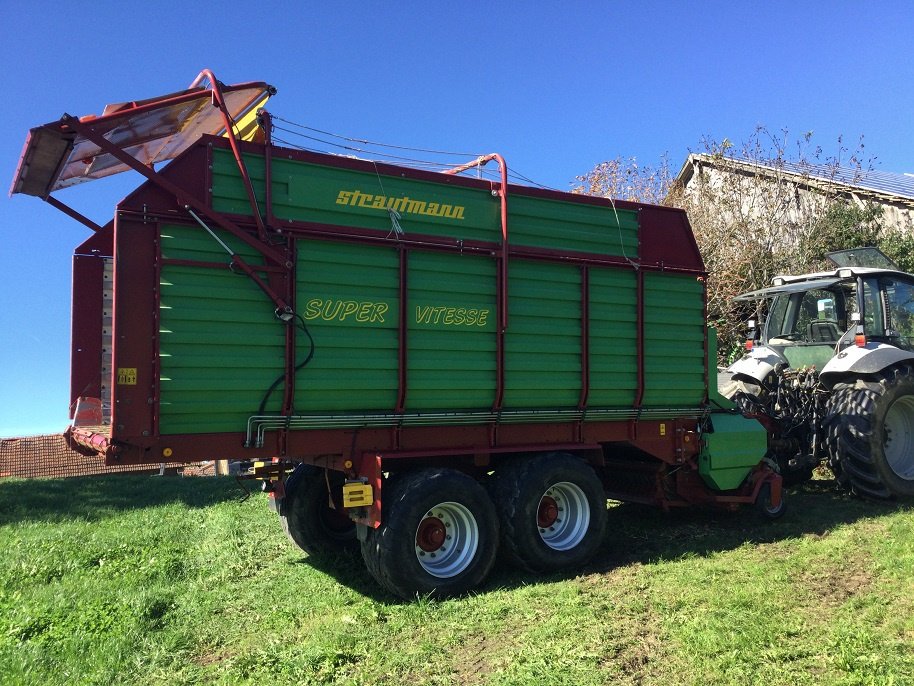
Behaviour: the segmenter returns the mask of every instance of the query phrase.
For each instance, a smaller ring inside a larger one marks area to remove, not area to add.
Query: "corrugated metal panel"
[[[467,187],[445,182],[436,183],[278,158],[273,161],[273,211],[278,218],[391,232],[392,222],[387,208],[391,207],[399,213],[398,223],[404,232],[451,237],[461,240],[501,241],[500,200],[487,189]],[[508,195],[509,242],[514,245],[622,256],[636,258],[638,254],[638,231],[637,214],[630,210],[521,195]],[[217,211],[250,215],[248,199],[234,160],[228,151],[214,149],[213,180],[213,206]],[[260,202],[264,202],[265,164],[262,156],[246,156],[245,160]]]
[[[905,174],[872,169],[873,170],[860,169],[823,164],[797,163],[780,160],[774,163],[766,163],[737,157],[727,158],[740,164],[776,172],[784,172],[801,176],[807,176],[815,180],[897,196],[901,199],[914,200],[914,176]]]
[[[644,273],[644,308],[645,390],[643,404],[647,406],[699,405],[705,397],[705,336],[703,283],[694,277],[661,273]]]
[[[509,243],[551,249],[568,250],[620,256],[624,255],[633,259],[638,256],[638,229],[637,214],[632,211],[578,203],[565,202],[529,196],[509,195]]]
[[[483,408],[492,407],[496,383],[496,334],[497,320],[495,300],[496,280],[495,261],[490,258],[468,255],[412,252],[409,259],[409,330],[407,410],[417,411]]]
[[[300,221],[372,229],[388,232],[392,230],[388,205],[400,213],[399,224],[406,233],[451,236],[459,239],[497,241],[501,237],[499,200],[484,190],[443,183],[439,184],[373,173],[274,158],[272,173],[273,211],[278,218]],[[228,151],[214,150],[213,181],[213,208],[219,211],[250,215],[250,206],[233,157]],[[265,182],[265,164],[262,156],[244,156],[260,202]]]
[[[167,265],[162,268],[160,319],[160,434],[242,431],[249,416],[256,413],[266,391],[284,369],[285,325],[275,317],[272,304],[250,279],[226,269]],[[215,262],[227,262],[227,254],[206,233],[192,227],[165,226],[161,231],[163,255]],[[277,411],[282,397],[280,389],[271,399],[267,409]]]
[[[398,390],[399,300],[399,255],[395,248],[309,240],[298,241],[299,256],[298,265],[297,310],[301,313],[314,340],[314,358],[296,376],[295,410],[299,412],[388,411],[396,406]],[[310,347],[305,336],[298,335],[298,357],[303,360]]]
[[[809,176],[815,179],[828,182],[837,183],[886,194],[901,196],[910,200],[914,200],[914,177],[896,173],[876,170],[864,170],[845,167],[837,167],[826,165],[803,164],[784,162],[775,167],[765,166],[771,169],[781,169],[796,174]]]
[[[581,378],[581,281],[579,267],[541,262],[514,260],[509,264],[509,325],[506,337],[505,387],[504,408],[576,407],[580,401]]]
[[[400,391],[400,253],[395,243],[353,243],[303,238],[298,241],[296,310],[305,320],[314,342],[314,358],[297,374],[294,410],[309,429],[327,422],[362,423],[383,415],[385,425],[402,420],[394,415]],[[174,431],[239,430],[258,409],[264,392],[283,371],[284,328],[273,315],[273,306],[251,281],[227,270],[166,266],[162,286],[162,427]],[[489,412],[496,392],[496,260],[490,255],[426,252],[415,248],[408,251],[407,300],[407,421],[424,421],[434,413],[449,413],[447,422],[475,422],[463,411]],[[392,232],[386,204],[399,201],[404,231],[468,239],[500,240],[499,201],[487,190],[374,174],[277,158],[274,162],[274,212],[284,218]],[[509,325],[505,339],[505,415],[520,421],[544,421],[538,411],[574,412],[582,396],[581,266],[513,258],[509,265]],[[663,408],[697,406],[704,400],[704,358],[703,285],[692,277],[647,273],[645,302],[646,392],[643,403],[658,414]],[[589,268],[590,391],[587,405],[596,412],[630,412],[638,390],[636,275],[632,269]],[[638,224],[635,212],[547,198],[510,196],[510,243],[540,248],[637,257]],[[163,231],[162,251],[166,257],[213,262],[227,262],[227,256],[203,230],[169,227]],[[214,149],[214,207],[222,212],[249,214],[246,195],[229,152]],[[247,158],[255,187],[263,189],[264,159],[254,156]],[[226,236],[227,241],[254,264],[259,260],[252,249]],[[311,350],[306,336],[298,335],[297,360],[303,360]],[[267,406],[267,414],[280,411],[281,384]]]
[[[589,273],[590,343],[589,347],[590,365],[590,391],[588,397],[588,407],[616,407],[633,405],[637,390],[637,310],[636,273],[632,270],[592,268]]]
[[[161,248],[163,258],[219,263],[228,265],[231,259],[228,253],[201,227],[191,226],[163,225],[160,229],[162,239]],[[211,226],[217,236],[235,252],[244,258],[250,264],[255,265],[262,262],[262,257],[254,248],[224,230]]]

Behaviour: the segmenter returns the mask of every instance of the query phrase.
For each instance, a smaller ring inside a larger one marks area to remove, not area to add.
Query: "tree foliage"
[[[721,356],[724,364],[741,351],[746,319],[763,317],[753,303],[734,302],[735,295],[769,285],[773,276],[829,269],[824,256],[829,251],[872,245],[880,247],[905,270],[914,270],[914,236],[885,226],[883,206],[848,195],[846,183],[861,179],[872,167],[873,160],[865,157],[862,137],[852,149],[839,137],[834,153],[829,154],[813,143],[811,132],[792,142],[786,130],[776,135],[761,126],[742,144],[704,139],[690,159],[692,176],[684,188],[673,174],[665,156],[657,166],[639,164],[635,158],[618,158],[602,163],[580,178],[575,192],[686,208],[708,272],[708,320],[718,328]]]

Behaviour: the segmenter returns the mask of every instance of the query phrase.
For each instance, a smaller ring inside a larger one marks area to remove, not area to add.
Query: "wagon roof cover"
[[[224,120],[218,107],[214,106],[212,87],[201,85],[206,80],[203,72],[188,89],[149,99],[107,105],[101,115],[80,116],[79,122],[90,124],[97,132],[144,164],[151,165],[173,159],[205,134],[221,135],[225,132]],[[22,193],[44,198],[54,191],[88,181],[127,171],[129,167],[78,133],[69,122],[74,119],[65,114],[62,119],[30,129],[9,194]],[[250,82],[230,86],[219,84],[231,118],[237,123],[256,112],[276,90],[264,82]]]

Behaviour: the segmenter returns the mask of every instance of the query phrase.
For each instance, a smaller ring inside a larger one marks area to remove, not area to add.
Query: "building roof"
[[[805,162],[797,163],[782,161],[767,163],[731,157],[692,153],[688,156],[677,176],[677,181],[686,187],[696,167],[703,164],[711,166],[725,166],[752,172],[768,172],[790,177],[793,181],[804,182],[816,182],[844,188],[849,193],[864,193],[869,195],[878,196],[882,199],[905,204],[914,204],[914,174],[908,174],[874,170],[859,169],[830,165],[818,165]]]

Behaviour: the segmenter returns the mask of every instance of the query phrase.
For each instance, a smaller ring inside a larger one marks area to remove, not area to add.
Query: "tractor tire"
[[[280,511],[280,521],[283,529],[293,543],[310,555],[316,556],[332,554],[354,554],[358,549],[355,525],[343,511],[330,507],[330,495],[327,487],[341,488],[344,480],[343,473],[324,470],[311,465],[299,464],[285,483],[285,494]]]
[[[382,523],[378,529],[369,529],[360,549],[368,571],[383,588],[404,599],[413,599],[417,596],[443,598],[463,594],[480,584],[492,568],[498,548],[498,523],[494,505],[483,487],[471,477],[452,469],[426,469],[392,476],[383,488]]]
[[[870,381],[860,380],[852,384],[836,384],[832,391],[827,413],[828,423],[829,463],[839,484],[845,485],[860,496],[876,499],[901,498],[914,498],[914,368],[905,365],[887,369]]]
[[[581,566],[591,559],[603,542],[607,519],[607,501],[603,487],[593,468],[581,459],[566,453],[548,453],[524,459],[516,459],[497,469],[494,489],[502,535],[502,552],[511,563],[533,572],[549,572]]]
[[[827,403],[823,423],[826,436],[827,457],[825,463],[832,473],[835,479],[835,483],[839,489],[850,491],[854,490],[845,471],[842,467],[837,448],[839,435],[841,434],[843,424],[840,418],[841,414],[851,401],[851,397],[856,391],[854,383],[836,383],[832,388]]]

